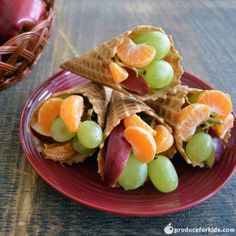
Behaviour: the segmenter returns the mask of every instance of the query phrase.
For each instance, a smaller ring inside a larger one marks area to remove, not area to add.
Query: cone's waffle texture
[[[90,82],[67,90],[59,93],[57,93],[53,96],[58,96],[68,94],[79,94],[87,98],[93,108],[95,113],[97,114],[98,119],[98,123],[102,128],[105,124],[107,107],[108,107],[108,97],[107,92],[106,92],[104,87],[92,82]]]
[[[175,49],[172,37],[168,36],[170,40],[171,44],[170,51],[164,59],[172,65],[174,72],[174,79],[169,85],[164,88],[151,91],[150,93],[143,96],[138,95],[129,91],[125,89],[119,84],[115,83],[112,77],[109,68],[109,64],[114,60],[112,59],[116,54],[118,46],[123,43],[124,39],[128,37],[132,39],[145,32],[154,31],[158,31],[166,34],[162,28],[151,26],[143,26],[138,26],[115,37],[92,49],[86,53],[79,56],[62,64],[61,67],[65,70],[67,70],[85,77],[97,83],[104,85],[113,89],[121,92],[127,95],[132,95],[142,100],[154,99],[158,97],[166,97],[167,93],[171,92],[175,92],[176,85],[180,84],[180,78],[183,72],[183,70],[180,64],[181,58],[177,50]]]
[[[38,111],[40,107],[43,103],[38,106],[38,107],[34,112],[31,119],[31,127],[33,140],[35,144],[37,150],[45,154],[48,150],[53,150],[53,154],[49,156],[45,155],[45,158],[64,163],[71,165],[74,163],[83,162],[88,156],[86,155],[75,153],[73,154],[71,146],[68,143],[65,147],[63,143],[56,146],[51,137],[45,137],[43,133],[39,131],[39,127],[37,123]],[[85,98],[87,98],[97,116],[97,121],[99,125],[103,128],[105,124],[106,115],[108,104],[107,95],[104,87],[94,83],[87,83],[61,92],[53,95],[53,97],[56,97],[75,94],[81,95]],[[56,152],[65,152],[65,148],[68,151],[64,154],[71,153],[74,155],[72,155],[69,157],[65,155],[65,158],[58,157],[61,155]],[[89,154],[90,156],[94,154],[93,152]],[[84,105],[86,106],[86,102]]]
[[[176,93],[169,93],[167,97],[168,98],[159,98],[156,100],[150,100],[146,101],[147,104],[152,108],[153,108],[155,112],[167,122],[170,126],[175,127],[176,124],[175,119],[176,116],[180,111],[185,102],[186,97],[188,93],[188,87],[186,86],[177,86],[176,89]]]
[[[196,94],[201,92],[201,90],[187,87],[188,86],[183,86],[179,85],[181,86],[177,86],[177,92],[168,94],[167,98],[166,99],[160,98],[154,101],[149,100],[147,103],[150,107],[152,107],[157,114],[161,117],[172,127],[174,131],[174,135],[176,146],[181,155],[185,160],[188,164],[190,164],[195,167],[196,166],[204,167],[204,163],[194,162],[189,159],[183,147],[183,141],[178,132],[178,125],[176,121],[176,116],[181,110],[186,101],[187,95],[190,93]],[[224,137],[224,141],[227,142],[230,136],[230,131],[228,131]]]
[[[103,174],[103,170],[105,154],[105,142],[107,138],[110,134],[113,129],[114,128],[123,120],[127,117],[132,116],[130,115],[142,112],[151,117],[155,119],[157,123],[165,125],[168,129],[172,132],[171,128],[166,124],[162,118],[161,118],[156,114],[154,112],[151,108],[141,101],[125,95],[115,91],[113,91],[111,98],[111,100],[108,111],[107,116],[106,126],[104,131],[104,135],[103,142],[100,146],[100,150],[98,154],[98,171],[102,176]],[[171,148],[173,149],[169,152],[170,157],[171,157],[176,153],[175,148]]]

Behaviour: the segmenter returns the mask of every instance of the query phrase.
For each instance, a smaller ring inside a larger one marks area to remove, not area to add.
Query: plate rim
[[[50,186],[58,192],[64,196],[75,202],[83,205],[89,208],[95,209],[106,213],[127,216],[141,217],[158,216],[173,214],[196,206],[210,198],[222,189],[229,181],[232,177],[236,171],[236,164],[230,174],[227,177],[216,189],[206,196],[192,202],[188,204],[171,209],[158,210],[158,212],[148,211],[142,212],[138,214],[135,212],[113,209],[106,207],[101,206],[103,205],[96,204],[76,198],[69,193],[65,191],[57,185],[48,179],[44,172],[43,172],[35,165],[31,159],[31,155],[28,150],[27,145],[24,138],[24,118],[26,115],[26,111],[28,106],[31,102],[36,93],[49,84],[55,79],[60,76],[65,76],[71,73],[67,71],[61,70],[50,77],[33,90],[27,100],[22,110],[20,120],[20,129],[19,127],[20,135],[20,142],[26,158],[31,166],[44,181]],[[208,87],[209,89],[213,89],[213,87],[201,79],[197,76],[185,71],[183,75],[188,78],[193,79],[199,83],[202,86]],[[233,114],[235,118],[235,113],[233,113]]]

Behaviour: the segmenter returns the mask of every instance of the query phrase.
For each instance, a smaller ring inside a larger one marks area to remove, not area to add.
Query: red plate
[[[75,201],[98,210],[117,214],[133,216],[156,216],[173,213],[192,207],[202,202],[210,197],[220,190],[232,176],[236,168],[236,127],[234,126],[230,140],[228,144],[224,158],[211,169],[192,168],[188,165],[180,158],[175,157],[174,161],[179,177],[179,186],[176,191],[166,194],[160,193],[154,188],[150,182],[143,187],[132,191],[125,191],[120,188],[109,188],[103,184],[97,172],[96,157],[89,159],[84,163],[71,166],[63,165],[44,159],[42,155],[36,151],[29,130],[29,123],[32,112],[40,102],[49,97],[53,93],[63,90],[88,81],[83,78],[67,72],[62,71],[49,79],[33,92],[29,98],[23,110],[20,125],[20,137],[22,146],[26,156],[32,166],[41,177],[51,186],[64,195]],[[202,89],[210,89],[210,86],[194,76],[185,72],[182,78],[183,84]]]

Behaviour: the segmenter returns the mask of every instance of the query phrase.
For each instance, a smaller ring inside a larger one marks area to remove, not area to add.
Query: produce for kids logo
[[[164,227],[164,231],[167,235],[179,233],[234,233],[236,232],[235,228],[228,228],[210,227],[195,227],[197,228],[192,227],[180,228],[173,227],[171,223],[170,223]]]
[[[167,235],[173,234],[174,229],[171,225],[171,223],[169,223],[169,224],[165,226],[164,231]]]

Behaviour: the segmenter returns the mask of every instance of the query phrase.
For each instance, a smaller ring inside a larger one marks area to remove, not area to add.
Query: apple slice
[[[120,83],[123,87],[132,92],[134,92],[138,94],[142,95],[146,94],[150,92],[150,89],[146,81],[141,77],[136,77],[135,71],[131,69],[127,68],[125,68],[129,75],[127,79]]]
[[[126,140],[124,137],[124,132],[125,128],[123,122],[123,120],[120,124],[113,129],[109,137],[106,153],[104,168],[104,174],[103,178],[106,183],[111,187],[115,187],[117,181],[128,161],[131,150],[131,146]]]

